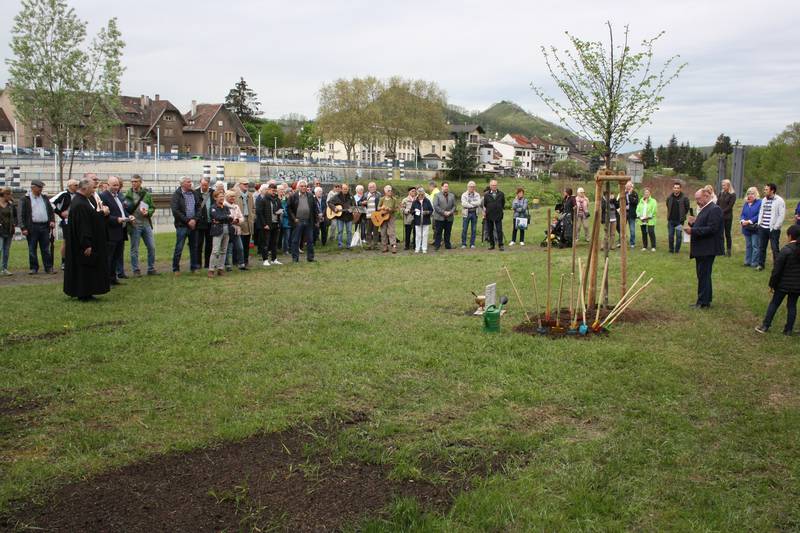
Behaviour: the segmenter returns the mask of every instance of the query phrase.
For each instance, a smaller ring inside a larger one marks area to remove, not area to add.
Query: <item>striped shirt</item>
[[[759,226],[769,230],[771,227],[772,209],[774,198],[767,198],[765,197],[762,202],[762,214]]]

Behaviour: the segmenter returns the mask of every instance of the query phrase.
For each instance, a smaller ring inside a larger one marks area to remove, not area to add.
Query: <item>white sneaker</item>
[[[646,248],[642,248],[642,251],[647,251],[647,249]]]
[[[466,245],[462,245],[461,248],[461,249],[465,249],[466,247]]]
[[[262,264],[262,265],[266,267],[266,266],[270,266],[270,264],[271,264],[269,260],[264,260]]]
[[[272,265],[282,265],[282,263],[276,259],[277,260],[272,261]]]
[[[2,275],[7,276],[12,276],[13,274],[9,271],[7,269],[3,269],[5,270],[2,270]]]
[[[419,250],[415,250],[414,253],[416,254],[420,252]]]
[[[521,246],[525,246],[524,240],[523,242],[520,242],[519,245]]]
[[[475,247],[475,245],[471,245],[470,248],[470,249],[474,249]]]
[[[656,248],[655,247],[651,249],[651,252],[656,252]]]
[[[514,241],[510,241],[508,245],[510,246],[514,246],[515,242]]]

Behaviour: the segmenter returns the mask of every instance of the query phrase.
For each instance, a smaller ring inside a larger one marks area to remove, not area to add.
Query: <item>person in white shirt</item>
[[[777,189],[777,185],[773,183],[768,183],[764,188],[764,197],[761,203],[758,218],[759,253],[757,270],[761,271],[765,268],[767,245],[768,241],[771,247],[774,262],[780,250],[779,242],[781,229],[785,216],[785,202],[780,196],[776,194]]]
[[[471,225],[469,248],[475,248],[476,228],[482,205],[482,196],[476,190],[476,185],[474,181],[470,181],[467,185],[467,190],[461,195],[462,215],[462,223],[461,248],[467,248],[467,232]]]

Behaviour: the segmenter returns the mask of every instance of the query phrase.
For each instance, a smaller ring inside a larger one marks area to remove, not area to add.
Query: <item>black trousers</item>
[[[709,306],[712,302],[713,297],[712,276],[713,267],[715,256],[710,256],[696,257],[696,272],[698,283],[697,300],[696,304],[703,306]]]
[[[267,231],[265,237],[266,243],[265,250],[262,254],[262,259],[269,259],[273,261],[277,260],[277,245],[280,234],[280,231],[277,227],[273,229],[271,226],[271,229]]]
[[[124,251],[124,240],[121,239],[117,241],[108,241],[107,246],[108,251],[109,273],[111,281],[116,281],[118,273],[117,265],[123,261]]]
[[[731,232],[732,228],[732,218],[723,220],[724,232],[726,247],[726,254],[730,255],[732,252],[732,236]]]
[[[453,221],[451,220],[434,220],[434,248],[438,250],[443,242],[446,249],[452,249],[451,240],[451,233]]]
[[[494,221],[486,219],[486,227],[487,235],[490,245],[490,247],[494,247],[496,242],[501,248],[503,245],[503,234],[502,219]]]
[[[643,248],[655,248],[656,246],[655,227],[651,225],[641,225],[642,240],[643,244],[642,243]],[[651,244],[648,247],[648,237]]]
[[[249,248],[251,236],[249,235],[239,235],[242,243],[244,257],[242,262],[243,262],[245,266],[249,265],[249,256],[250,246]]]
[[[405,248],[406,250],[415,248],[415,227],[412,222],[412,224],[404,224],[404,232]]]
[[[797,303],[800,293],[788,293],[776,288],[770,302],[762,325],[767,329],[771,326],[774,316],[785,298],[787,298],[787,320],[783,330],[784,333],[791,333],[795,324],[797,313]]]
[[[197,252],[202,260],[203,268],[207,269],[209,265],[211,250],[212,252],[212,238],[210,232],[210,227],[205,229],[201,229],[196,232],[197,236]]]
[[[315,226],[314,231],[314,243],[316,244],[317,241],[321,242],[321,246],[325,246],[328,240],[329,228],[330,223],[328,221],[324,221],[319,224],[319,226]]]

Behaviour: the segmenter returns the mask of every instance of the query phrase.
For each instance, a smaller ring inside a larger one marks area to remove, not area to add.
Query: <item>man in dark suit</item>
[[[485,212],[485,217],[487,226],[486,230],[488,235],[490,245],[489,250],[494,249],[496,242],[500,251],[504,251],[503,244],[503,234],[502,225],[505,202],[504,192],[497,190],[497,180],[491,180],[489,186],[489,190],[484,194],[483,201]]]
[[[723,240],[723,213],[721,208],[712,201],[710,193],[703,189],[699,189],[695,194],[698,210],[697,216],[688,217],[688,226],[683,230],[691,236],[690,257],[696,260],[696,273],[698,281],[698,295],[696,303],[691,306],[700,309],[709,308],[713,299],[712,278],[713,264],[716,256],[724,255]]]
[[[317,205],[313,195],[308,190],[306,181],[301,179],[298,183],[297,192],[290,197],[287,204],[288,213],[292,227],[292,262],[299,262],[300,242],[305,243],[308,262],[314,262],[314,256],[313,230],[318,223],[318,216]]]
[[[127,232],[127,224],[133,222],[134,217],[128,214],[125,206],[123,196],[119,194],[121,187],[121,180],[114,175],[108,178],[108,190],[100,194],[101,201],[109,208],[109,215],[107,219],[109,272],[111,285],[119,285],[118,276],[118,266],[123,262],[124,252],[124,243]]]

